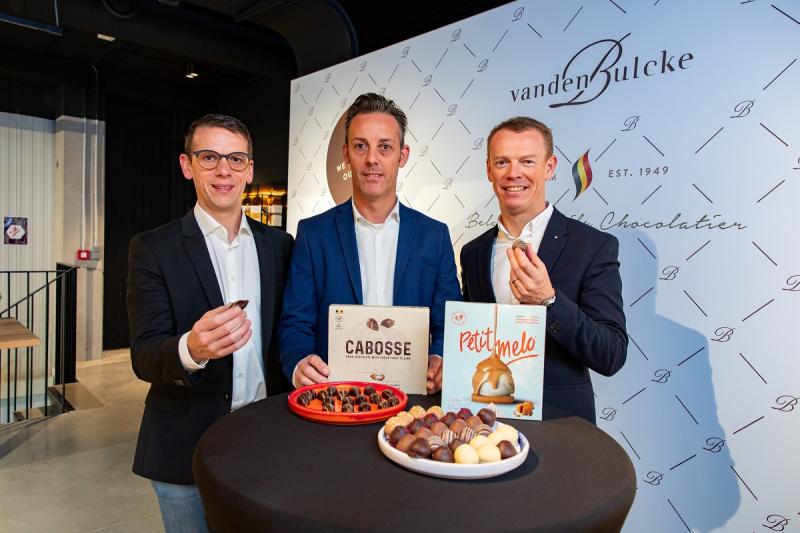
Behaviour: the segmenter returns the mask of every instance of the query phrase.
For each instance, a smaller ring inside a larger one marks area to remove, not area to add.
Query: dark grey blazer
[[[224,304],[204,237],[191,210],[186,216],[156,229],[134,236],[130,242],[127,301],[131,340],[131,355],[134,372],[141,379],[150,383],[134,459],[133,471],[147,478],[178,484],[193,484],[192,457],[196,443],[211,424],[230,411],[232,386],[232,356],[210,361],[204,369],[190,376],[183,368],[178,353],[178,340],[204,313]],[[268,395],[288,390],[288,383],[283,376],[277,359],[276,326],[281,310],[282,296],[293,244],[291,235],[248,219],[254,236],[261,278],[261,318],[262,344]]]

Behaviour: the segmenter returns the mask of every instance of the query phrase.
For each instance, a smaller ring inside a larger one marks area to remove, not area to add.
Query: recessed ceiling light
[[[111,42],[115,42],[116,38],[112,36],[100,33],[98,33],[96,38],[106,41]]]

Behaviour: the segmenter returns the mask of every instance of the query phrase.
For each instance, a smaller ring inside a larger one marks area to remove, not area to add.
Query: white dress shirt
[[[233,241],[228,242],[227,230],[196,203],[194,210],[194,215],[203,234],[224,302],[228,303],[242,299],[249,300],[246,310],[252,333],[250,340],[241,348],[233,353],[233,380],[231,406],[232,410],[266,397],[265,373],[263,368],[260,306],[261,291],[258,258],[254,239],[246,217],[242,214],[239,231]],[[179,339],[179,354],[184,368],[191,373],[204,368],[207,362],[195,363],[188,352],[188,331]]]
[[[545,230],[553,212],[553,206],[548,202],[546,209],[526,224],[518,236],[512,236],[503,225],[500,219],[498,219],[498,234],[494,243],[492,259],[492,280],[493,290],[497,303],[504,304],[518,304],[519,302],[514,296],[510,286],[510,280],[511,266],[506,251],[511,248],[515,240],[520,239],[526,242],[537,254],[541,243]]]
[[[400,223],[399,210],[399,200],[395,205],[383,223],[376,224],[368,221],[360,213],[352,202],[361,279],[363,302],[364,305],[372,305],[389,306],[393,305],[393,293],[396,257]]]

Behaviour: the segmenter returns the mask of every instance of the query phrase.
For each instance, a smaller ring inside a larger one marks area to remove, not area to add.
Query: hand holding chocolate
[[[391,445],[398,450],[407,454],[412,458],[425,459],[441,462],[466,464],[489,463],[501,461],[517,454],[519,437],[515,428],[505,424],[498,424],[495,431],[496,414],[492,409],[483,408],[475,416],[468,408],[462,408],[456,413],[450,412],[444,413],[440,406],[434,406],[426,410],[419,406],[414,406],[408,411],[404,411],[388,419],[384,426],[384,434]]]

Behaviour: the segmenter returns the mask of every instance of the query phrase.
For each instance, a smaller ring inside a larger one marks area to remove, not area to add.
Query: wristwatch
[[[556,299],[556,293],[554,292],[552,296],[541,301],[540,305],[544,306],[549,310],[551,306],[555,303]]]

